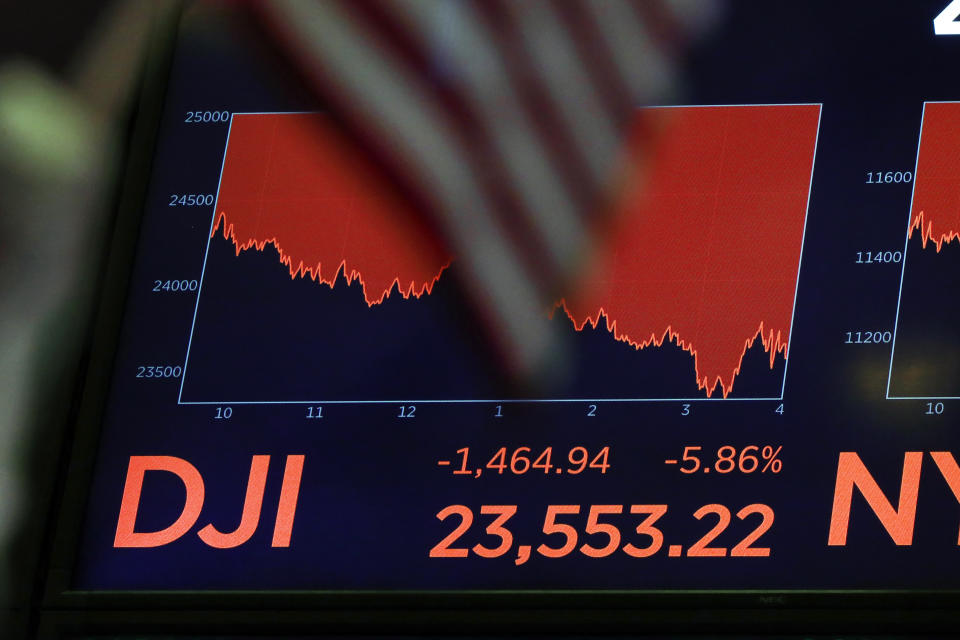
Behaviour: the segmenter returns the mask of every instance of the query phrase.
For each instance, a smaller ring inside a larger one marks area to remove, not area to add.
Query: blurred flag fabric
[[[326,0],[319,2],[281,0],[248,5],[272,42],[326,107],[334,111],[365,152],[379,159],[389,178],[413,193],[457,262],[463,287],[507,378],[521,385],[536,384],[564,369],[565,347],[545,312],[593,251],[618,185],[617,176],[624,163],[626,129],[637,106],[667,101],[678,92],[678,57],[688,42],[715,22],[721,6],[710,0],[521,0]]]

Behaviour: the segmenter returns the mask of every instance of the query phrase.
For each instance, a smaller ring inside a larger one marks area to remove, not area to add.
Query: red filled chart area
[[[787,355],[819,118],[819,105],[783,106],[648,109],[638,112],[638,120],[652,119],[661,132],[646,179],[636,175],[632,192],[625,198],[610,245],[603,251],[576,293],[561,304],[577,328],[602,321],[617,339],[645,349],[673,339],[694,356],[697,385],[709,395],[717,391],[726,396],[732,389],[746,349],[759,339],[772,365],[778,353]]]
[[[778,393],[782,395],[820,115],[820,105],[768,105],[760,106],[676,107],[639,109],[625,145],[624,158],[644,158],[626,166],[618,177],[621,188],[581,274],[544,314],[562,320],[572,335],[592,332],[623,351],[640,352],[671,347],[687,359],[688,380],[704,398],[725,398],[734,390],[746,352],[761,349],[771,374],[780,358]],[[279,261],[276,277],[315,282],[322,289],[361,286],[363,303],[350,310],[360,318],[398,300],[403,305],[422,305],[457,268],[457,256],[437,241],[408,202],[397,195],[323,114],[236,114],[232,121],[211,233],[211,242],[228,242],[235,257],[258,251]],[[207,284],[202,284],[198,307],[202,315]],[[686,394],[665,394],[673,400]]]

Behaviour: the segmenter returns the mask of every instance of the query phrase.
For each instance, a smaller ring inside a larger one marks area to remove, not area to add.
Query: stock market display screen
[[[82,520],[78,522],[70,587],[79,590],[445,590],[886,590],[960,588],[960,301],[960,80],[960,3],[807,2],[787,12],[774,4],[733,2],[678,58],[676,103],[638,104],[620,134],[621,157],[602,233],[582,232],[592,240],[535,314],[504,319],[502,299],[475,291],[469,272],[482,259],[463,255],[464,241],[446,242],[330,109],[290,90],[242,40],[210,38],[185,15],[174,56],[107,395]],[[523,347],[547,343],[554,357],[535,380],[518,385],[490,326],[515,325]],[[483,243],[474,201],[459,210]],[[505,290],[522,301],[530,288],[519,281]]]

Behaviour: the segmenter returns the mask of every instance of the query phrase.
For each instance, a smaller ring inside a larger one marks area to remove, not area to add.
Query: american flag
[[[614,189],[626,125],[637,106],[671,100],[679,88],[678,69],[685,45],[714,21],[720,7],[712,0],[319,0],[279,0],[253,5],[258,21],[312,90],[342,120],[370,154],[378,158],[391,179],[415,197],[457,260],[462,286],[513,380],[533,381],[562,366],[564,347],[544,312],[590,254],[605,201]]]

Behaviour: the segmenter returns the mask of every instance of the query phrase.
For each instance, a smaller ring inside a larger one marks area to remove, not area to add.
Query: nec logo
[[[184,459],[171,456],[131,456],[129,463],[118,520],[114,546],[144,548],[166,545],[180,538],[190,530],[199,518],[203,506],[205,489],[202,477],[196,468]],[[134,530],[139,507],[144,476],[147,471],[161,471],[175,474],[185,484],[186,496],[182,510],[177,520],[167,527],[158,531],[138,532]],[[250,539],[259,525],[270,459],[270,455],[253,455],[240,523],[234,531],[227,533],[220,532],[210,523],[198,530],[198,536],[209,546],[223,549],[237,547]],[[273,532],[272,547],[289,547],[301,480],[304,455],[288,455],[286,461],[279,501]]]

